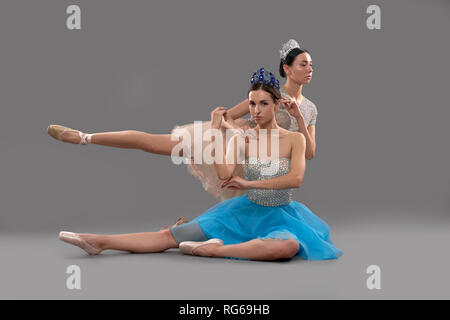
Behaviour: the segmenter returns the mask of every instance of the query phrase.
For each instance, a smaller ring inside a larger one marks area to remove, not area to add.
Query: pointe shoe
[[[186,217],[180,216],[177,220],[175,224],[171,225],[165,227],[160,229],[161,230],[163,230],[171,228],[179,225],[184,224],[189,222],[190,221],[185,218]]]
[[[63,241],[74,245],[79,247],[84,250],[90,255],[95,255],[99,254],[102,250],[91,245],[87,242],[79,237],[79,235],[73,232],[61,231],[59,235],[59,239]]]
[[[49,125],[47,129],[47,133],[52,137],[57,140],[64,142],[66,142],[61,139],[61,136],[64,132],[69,131],[77,132],[80,138],[80,140],[77,144],[85,145],[91,143],[91,138],[92,134],[87,134],[77,130],[67,127],[59,125]]]
[[[221,239],[213,238],[215,239],[210,239],[206,241],[199,242],[193,241],[185,241],[180,243],[179,246],[180,251],[184,254],[191,255],[195,255],[193,252],[195,249],[201,246],[209,244],[218,244],[223,245],[223,241]]]

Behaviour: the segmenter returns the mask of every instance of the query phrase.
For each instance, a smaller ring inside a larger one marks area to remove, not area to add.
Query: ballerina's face
[[[249,92],[249,107],[250,113],[252,117],[258,125],[262,125],[267,123],[271,121],[275,116],[275,112],[279,106],[279,101],[278,103],[274,101],[270,93],[264,90],[260,89],[258,90],[254,90]]]
[[[312,68],[312,61],[309,53],[305,52],[304,53],[297,55],[293,62],[291,66],[285,65],[284,66],[285,75],[296,83],[301,84],[307,84],[311,82],[313,69]]]

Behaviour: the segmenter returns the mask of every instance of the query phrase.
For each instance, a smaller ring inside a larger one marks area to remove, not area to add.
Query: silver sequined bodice
[[[286,175],[289,171],[290,159],[286,158],[281,158],[277,160],[266,161],[255,158],[248,158],[244,163],[243,168],[245,179],[250,181],[270,179],[279,176]],[[293,189],[248,189],[248,199],[258,204],[265,206],[277,206],[289,203],[292,199]]]

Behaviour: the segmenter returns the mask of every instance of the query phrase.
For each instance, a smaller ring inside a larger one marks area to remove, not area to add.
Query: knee
[[[166,238],[168,242],[169,243],[171,248],[177,248],[179,247],[179,243],[178,243],[170,230],[170,228],[169,228],[167,229],[166,229],[158,231],[159,233],[163,234]]]
[[[271,256],[274,260],[283,259],[288,259],[293,257],[297,252],[299,248],[299,244],[296,240],[292,239],[287,239],[289,240],[280,240],[275,243],[274,244],[271,249]]]
[[[282,240],[281,242],[281,246],[279,251],[280,255],[279,259],[287,259],[291,258],[297,253],[299,248],[299,244],[296,240],[292,239],[287,239],[289,240]]]

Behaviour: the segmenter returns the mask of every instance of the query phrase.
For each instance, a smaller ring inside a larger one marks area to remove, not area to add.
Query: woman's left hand
[[[250,188],[249,187],[249,181],[240,177],[241,176],[232,176],[221,185],[222,188],[226,187],[230,189],[241,189],[241,190]]]
[[[300,111],[299,107],[296,101],[285,97],[282,97],[281,99],[281,103],[284,103],[289,114],[297,119],[297,120],[300,119],[304,120],[303,116]]]

